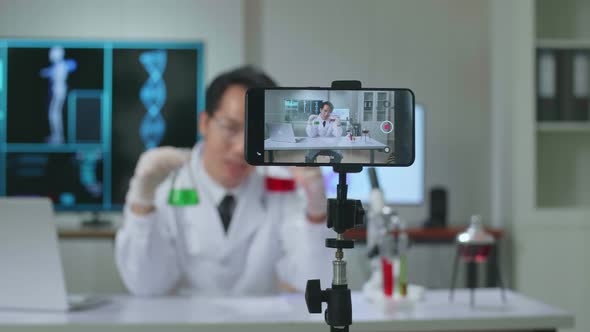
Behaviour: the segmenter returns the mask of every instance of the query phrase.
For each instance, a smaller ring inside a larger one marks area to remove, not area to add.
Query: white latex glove
[[[326,216],[327,210],[327,202],[323,178],[320,169],[316,167],[294,167],[292,170],[296,183],[303,188],[306,197],[307,205],[307,211],[308,217],[321,218]]]
[[[318,115],[311,115],[308,120],[309,125],[310,124],[314,124],[313,123],[318,117]]]
[[[137,204],[143,206],[150,207],[154,205],[155,192],[157,188],[168,176],[171,173],[179,168],[190,159],[191,149],[183,149],[171,147],[158,147],[144,152],[140,157],[137,164],[134,175],[130,181],[130,187],[126,197],[127,204]]]

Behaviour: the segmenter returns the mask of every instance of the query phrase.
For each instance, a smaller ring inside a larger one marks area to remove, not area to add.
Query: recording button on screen
[[[390,121],[383,121],[380,126],[381,131],[386,134],[388,134],[392,132],[393,130],[393,123]]]

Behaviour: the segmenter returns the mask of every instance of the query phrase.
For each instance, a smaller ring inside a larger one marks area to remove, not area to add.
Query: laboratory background
[[[172,1],[102,0],[0,0],[0,198],[38,195],[52,198],[60,257],[67,293],[133,297],[123,282],[115,258],[115,235],[122,223],[125,194],[140,152],[163,145],[191,148],[199,139],[198,116],[205,106],[205,88],[219,74],[246,64],[262,70],[283,87],[329,87],[333,80],[358,80],[369,88],[410,88],[415,95],[416,162],[409,168],[375,169],[387,211],[372,212],[373,185],[368,169],[348,177],[350,198],[362,200],[369,219],[394,218],[396,239],[403,233],[403,269],[393,274],[399,279],[402,272],[410,294],[379,317],[374,325],[355,324],[355,310],[382,313],[384,303],[366,300],[376,266],[374,245],[368,225],[352,230],[348,236],[355,240],[355,248],[345,250],[348,286],[353,292],[353,330],[402,330],[395,321],[421,316],[420,306],[438,294],[452,315],[438,319],[461,322],[479,310],[485,313],[470,325],[443,325],[440,330],[590,331],[590,264],[586,254],[590,247],[590,53],[590,2],[583,0],[417,0],[297,0],[176,0]],[[272,104],[305,119],[324,98],[293,96]],[[109,303],[84,310],[86,316],[34,316],[39,324],[67,329],[70,321],[84,326],[94,310],[108,310]],[[202,323],[180,316],[157,314],[163,321],[149,320],[137,324],[171,327]],[[376,93],[364,96],[364,114],[377,120],[384,100]],[[321,169],[328,199],[336,196],[337,176],[326,166]],[[295,317],[314,316],[308,330],[328,330],[322,316],[301,311]],[[51,57],[62,62],[64,89],[60,95],[59,76],[50,77]],[[0,329],[28,322],[3,313],[0,308]],[[512,328],[492,320],[495,314],[522,317]],[[489,251],[477,252],[470,262],[464,249],[484,243]],[[0,271],[23,269],[28,261],[0,260],[14,264],[0,267]],[[438,331],[437,319],[425,319],[423,330]],[[335,114],[348,114],[336,96],[333,101]],[[139,305],[130,315],[131,322],[142,314]],[[469,242],[475,232],[484,242]],[[243,324],[254,324],[246,312]],[[121,321],[122,330],[135,326]],[[530,301],[524,310],[519,301]],[[230,330],[226,323],[212,322]],[[294,133],[305,132],[302,124]]]

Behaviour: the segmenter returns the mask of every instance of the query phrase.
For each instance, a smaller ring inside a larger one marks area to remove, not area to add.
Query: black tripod
[[[348,328],[352,323],[352,313],[351,296],[346,277],[346,262],[343,258],[343,249],[354,248],[354,241],[343,239],[343,233],[347,230],[363,224],[365,213],[360,200],[347,200],[347,194],[346,173],[359,173],[362,169],[361,165],[334,164],[334,172],[339,173],[339,183],[337,187],[337,199],[328,199],[327,216],[327,227],[333,229],[337,234],[336,238],[326,239],[325,245],[329,248],[336,248],[336,254],[333,263],[333,274],[332,287],[322,291],[319,279],[308,280],[306,287],[305,298],[309,313],[321,313],[323,301],[327,304],[325,315],[325,320],[332,332],[348,332]],[[360,81],[332,81],[332,89],[361,89]]]
[[[326,247],[336,248],[336,254],[333,263],[333,275],[332,288],[321,290],[320,279],[308,280],[306,287],[305,297],[307,306],[310,313],[322,313],[322,302],[326,302],[325,321],[330,327],[331,331],[347,332],[349,327],[352,323],[352,315],[351,294],[347,284],[346,273],[346,262],[343,258],[343,249],[354,248],[354,241],[344,239],[342,234],[347,230],[363,224],[365,213],[360,200],[347,200],[347,194],[346,173],[357,173],[362,170],[362,166],[335,165],[333,170],[339,174],[339,183],[337,187],[337,199],[328,199],[327,226],[337,232],[337,237],[326,239]]]

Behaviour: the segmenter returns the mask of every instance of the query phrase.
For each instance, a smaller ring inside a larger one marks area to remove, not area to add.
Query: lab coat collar
[[[201,195],[207,195],[206,200],[215,205],[214,210],[214,223],[217,224],[212,231],[210,240],[217,243],[224,243],[223,249],[218,252],[225,256],[231,254],[233,250],[240,247],[242,242],[250,239],[265,221],[267,213],[267,209],[265,205],[266,197],[266,192],[264,189],[264,178],[258,172],[254,172],[237,188],[231,191],[224,188],[212,179],[206,171],[203,165],[201,156],[202,150],[202,142],[194,147],[190,165],[190,170],[195,174]],[[217,212],[217,207],[225,195],[230,192],[236,196],[237,204],[227,234],[224,233],[222,225]]]
[[[249,179],[236,188],[230,189],[226,189],[213,179],[205,169],[203,161],[201,157],[202,155],[203,143],[198,143],[193,150],[193,156],[191,164],[191,169],[193,173],[199,179],[202,184],[206,194],[209,195],[211,202],[217,207],[226,195],[233,195],[237,202],[242,195]]]

